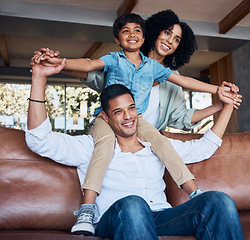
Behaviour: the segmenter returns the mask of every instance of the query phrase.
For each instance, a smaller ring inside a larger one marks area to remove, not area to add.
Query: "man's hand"
[[[64,68],[66,63],[66,59],[64,57],[60,63],[59,65],[55,66],[48,67],[38,63],[38,64],[33,65],[32,70],[32,75],[35,76],[47,77],[58,73]]]

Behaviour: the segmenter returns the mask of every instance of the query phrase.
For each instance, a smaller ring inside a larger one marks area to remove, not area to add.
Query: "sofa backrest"
[[[222,145],[211,158],[199,163],[191,164],[187,165],[190,170],[194,175],[198,186],[204,191],[215,190],[224,192],[234,199],[238,210],[250,210],[250,132],[243,133],[229,133],[224,135]],[[168,201],[174,206],[178,205],[188,200],[188,196],[182,189],[178,189],[176,185],[167,172],[165,175],[165,179],[167,183],[167,193]],[[183,141],[201,137],[203,135],[197,134],[183,134],[169,133],[162,131],[165,136],[176,139],[179,139]]]
[[[24,131],[2,127],[0,127],[0,230],[27,229],[42,229],[65,230],[70,230],[76,219],[72,211],[77,210],[82,202],[82,196],[76,168],[72,167],[67,167],[56,163],[46,158],[41,157],[31,151],[26,144]]]

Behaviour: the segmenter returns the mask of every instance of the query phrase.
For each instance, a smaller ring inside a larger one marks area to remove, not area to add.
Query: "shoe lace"
[[[78,222],[83,222],[93,224],[93,215],[92,213],[82,212],[78,215],[77,223]]]

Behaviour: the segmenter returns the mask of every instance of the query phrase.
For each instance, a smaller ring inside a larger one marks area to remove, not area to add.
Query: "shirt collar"
[[[145,149],[146,151],[150,151],[151,153],[151,144],[148,142],[142,142],[138,137],[138,140],[145,148],[135,153],[135,154],[139,154],[141,151]],[[115,156],[117,154],[122,154],[124,153],[125,154],[130,152],[121,152],[121,150],[117,140],[117,139],[116,137],[115,144],[115,150],[114,152]],[[132,154],[131,152],[130,154]]]
[[[142,59],[142,63],[147,63],[148,61],[148,57],[144,56],[142,52],[141,51],[139,52]],[[119,56],[122,57],[126,58],[126,56],[123,50],[122,49],[119,53],[118,51]]]

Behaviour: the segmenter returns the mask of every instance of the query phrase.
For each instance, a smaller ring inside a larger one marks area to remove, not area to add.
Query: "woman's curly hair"
[[[164,65],[172,70],[176,70],[180,67],[189,62],[191,56],[197,48],[196,40],[193,32],[191,28],[184,22],[180,22],[178,16],[171,10],[164,10],[152,15],[146,20],[145,25],[145,41],[141,49],[142,53],[146,56],[148,56],[149,52],[155,48],[155,44],[161,31],[166,30],[176,24],[180,25],[182,32],[182,37],[180,43],[178,47],[174,53],[165,57],[163,61]],[[173,57],[175,57],[176,64],[173,65]]]

